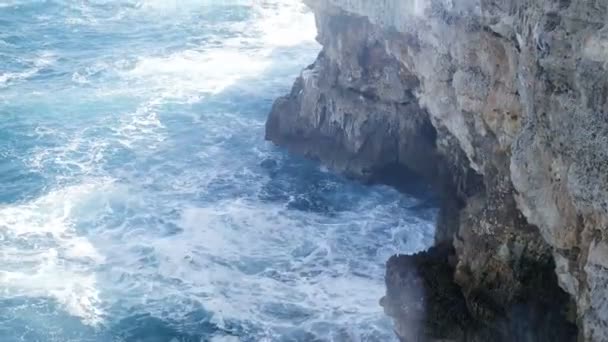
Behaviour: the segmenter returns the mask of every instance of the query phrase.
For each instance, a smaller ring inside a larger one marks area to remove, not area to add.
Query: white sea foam
[[[63,136],[65,143],[55,147],[49,147],[41,146],[34,149],[31,154],[27,157],[26,161],[32,169],[42,172],[50,168],[54,169],[58,171],[58,178],[71,179],[83,175],[94,174],[98,167],[98,163],[103,157],[105,149],[108,145],[108,142],[100,139],[88,138],[85,133],[87,129],[78,132],[72,137]],[[45,128],[41,128],[37,131],[44,135]]]
[[[240,52],[221,49],[215,49],[211,51],[197,51],[189,50],[173,54],[167,57],[154,57],[142,58],[136,65],[134,69],[129,71],[128,76],[149,82],[151,87],[159,89],[165,98],[187,98],[206,93],[215,94],[220,92],[241,78],[258,74],[268,65],[269,61],[262,59],[257,59],[253,56]]]
[[[0,88],[5,87],[7,86],[9,82],[28,78],[36,74],[37,70],[35,69],[29,69],[29,70],[21,72],[9,72],[0,74]]]
[[[230,336],[214,336],[211,340],[211,342],[239,342],[239,338],[238,337]]]
[[[56,59],[55,55],[53,53],[46,51],[39,53],[36,57],[23,61],[30,66],[26,69],[22,71],[0,73],[0,88],[4,88],[8,87],[12,83],[13,83],[25,80],[34,76],[42,69],[54,63]]]
[[[265,7],[260,4],[259,15],[262,19],[255,22],[258,28],[262,32],[261,39],[268,46],[281,47],[294,46],[305,43],[312,43],[316,34],[316,28],[314,20],[314,16],[309,13],[305,14],[307,10],[301,1],[281,1],[274,5]]]
[[[21,0],[6,0],[2,2],[0,2],[0,8],[7,8],[17,6],[22,4],[24,2]]]
[[[80,72],[77,71],[72,74],[72,81],[79,84],[85,84],[89,83],[89,81],[86,76],[86,75],[80,73]]]
[[[245,200],[233,200],[216,204],[211,207],[185,209],[178,223],[184,233],[168,238],[150,241],[160,261],[159,273],[168,279],[180,279],[181,287],[173,291],[185,291],[204,303],[205,307],[216,314],[215,322],[221,325],[225,319],[246,321],[254,317],[270,323],[277,320],[267,309],[273,305],[291,306],[307,315],[312,315],[306,322],[307,328],[314,329],[314,324],[323,322],[344,326],[362,326],[381,317],[378,300],[384,293],[382,278],[383,264],[387,257],[398,251],[416,251],[430,244],[432,234],[416,237],[404,248],[397,239],[390,250],[370,258],[359,250],[371,244],[375,236],[369,236],[376,220],[383,221],[382,215],[390,215],[385,208],[379,208],[367,216],[359,217],[357,226],[364,231],[351,231],[352,217],[338,217],[330,221],[325,217],[289,211],[277,206],[249,203]],[[379,242],[391,247],[390,241]],[[353,332],[357,337],[362,332]],[[423,225],[414,229],[424,229]],[[157,296],[167,296],[161,292]]]
[[[10,43],[7,42],[1,38],[0,39],[0,47],[13,47],[14,45]]]
[[[223,0],[219,1],[215,0],[144,0],[136,2],[135,8],[166,14],[168,13],[172,15],[176,12],[189,11],[206,6],[233,6],[240,5],[244,6],[251,5],[252,0]]]
[[[89,176],[105,176],[103,165],[107,158],[111,157],[111,152],[119,145],[141,154],[154,150],[161,143],[165,140],[165,131],[158,114],[159,101],[152,100],[143,103],[135,110],[116,117],[108,117],[88,127],[80,128],[71,134],[67,134],[58,130],[42,126],[38,126],[35,131],[38,139],[42,141],[46,138],[52,137],[61,141],[61,143],[51,147],[43,146],[36,147],[29,155],[24,157],[25,162],[34,170],[41,172],[50,169],[55,170],[57,178],[72,183],[74,180]],[[96,130],[105,130],[107,135],[99,135]]]
[[[86,237],[79,234],[74,224],[74,217],[77,213],[78,207],[87,197],[109,185],[102,182],[78,185],[51,192],[33,201],[19,204],[0,207],[0,243],[2,247],[0,254],[0,286],[3,290],[2,297],[11,296],[53,297],[71,314],[80,318],[87,324],[95,325],[101,322],[103,312],[97,307],[100,301],[95,274],[90,271],[91,267],[104,262],[104,258]],[[25,263],[28,267],[22,268]]]
[[[114,130],[114,135],[119,142],[125,146],[132,149],[137,146],[134,145],[140,143],[145,144],[145,150],[150,150],[156,148],[158,144],[165,140],[163,132],[164,127],[160,120],[158,113],[159,107],[163,103],[158,99],[153,99],[142,104],[136,109],[134,113],[130,113],[121,117],[118,125]]]
[[[217,37],[223,43],[219,46],[202,46],[173,53],[167,56],[141,56],[133,68],[124,71],[124,76],[129,80],[145,84],[148,90],[152,89],[166,99],[174,100],[179,99],[191,102],[197,101],[203,96],[217,94],[241,80],[258,76],[274,63],[278,62],[273,59],[273,51],[278,48],[308,43],[315,47],[314,38],[315,28],[313,15],[305,12],[304,4],[296,1],[284,0],[282,1],[242,1],[233,3],[247,5],[253,13],[251,20],[232,24],[229,29],[235,32],[233,37]],[[167,6],[172,7],[172,2],[145,1],[144,7],[150,6],[154,8]],[[280,63],[289,62],[283,59]],[[248,35],[242,35],[245,30]],[[180,6],[186,5],[180,2]]]

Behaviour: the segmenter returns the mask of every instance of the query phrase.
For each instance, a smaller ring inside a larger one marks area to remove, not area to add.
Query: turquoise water
[[[286,92],[301,68],[313,61],[320,47],[314,42],[314,18],[296,0],[204,1],[93,1],[0,0],[0,341],[138,341],[142,342],[215,341],[392,341],[391,323],[384,316],[377,300],[383,295],[384,262],[394,253],[412,253],[432,244],[434,209],[413,209],[420,201],[381,186],[367,187],[331,174],[316,164],[294,157],[263,141],[264,121],[274,98]]]

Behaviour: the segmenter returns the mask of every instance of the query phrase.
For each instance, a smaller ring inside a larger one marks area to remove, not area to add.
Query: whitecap
[[[255,76],[265,69],[268,65],[269,61],[241,52],[223,49],[213,49],[208,51],[201,51],[189,50],[178,52],[166,57],[144,57],[139,60],[133,69],[128,71],[126,75],[128,78],[145,82],[148,86],[158,90],[165,99],[186,99],[193,96],[206,94],[216,94],[232,85],[241,78]]]
[[[0,88],[4,88],[8,87],[12,83],[17,83],[15,82],[26,80],[36,75],[40,70],[53,64],[56,60],[56,55],[49,51],[44,51],[39,53],[34,57],[24,61],[25,64],[29,64],[31,66],[21,71],[0,73]]]
[[[9,72],[0,74],[0,88],[4,87],[8,87],[9,84],[16,81],[23,80],[29,78],[33,76],[38,72],[38,68],[33,68],[20,72]]]
[[[302,3],[284,0],[279,2],[257,1],[234,2],[248,7],[253,14],[250,20],[232,23],[225,29],[230,32],[226,36],[218,37],[219,45],[193,46],[191,48],[165,55],[140,56],[133,66],[131,60],[124,60],[120,65],[116,65],[116,70],[130,85],[125,91],[138,94],[153,93],[163,101],[178,101],[186,103],[194,103],[207,96],[218,94],[242,80],[253,79],[261,74],[276,62],[273,52],[278,48],[304,44],[308,44],[306,51],[314,51],[319,47],[314,40],[315,34],[314,16],[306,11]],[[164,9],[178,4],[171,2],[144,1],[141,6],[145,8]],[[282,63],[296,63],[303,64],[312,54],[298,54],[302,61],[280,56]],[[179,2],[179,8],[188,7],[188,3]],[[247,91],[255,91],[258,86],[254,84]],[[234,4],[230,2],[223,5]]]
[[[42,51],[37,54],[32,60],[32,62],[38,69],[46,67],[51,65],[55,63],[57,59],[57,57],[55,53],[51,51]]]
[[[136,144],[141,144],[137,147],[143,147],[144,151],[154,149],[165,140],[164,130],[164,126],[161,121],[158,112],[162,103],[160,99],[153,99],[140,105],[134,112],[121,116],[116,127],[113,129],[114,135],[119,143],[130,149],[134,149]]]
[[[316,35],[316,27],[314,17],[305,6],[302,2],[285,0],[279,2],[273,6],[265,6],[261,5],[255,8],[258,10],[258,15],[264,19],[255,21],[257,27],[261,32],[260,36],[264,44],[275,47],[287,47],[294,46],[306,43],[315,43],[314,39]]]
[[[81,74],[78,72],[74,72],[72,75],[72,81],[79,84],[85,84],[90,83],[88,79],[85,75]]]
[[[85,324],[96,325],[102,321],[103,313],[99,306],[100,300],[96,277],[90,267],[103,263],[105,259],[87,238],[78,234],[74,221],[78,208],[86,198],[108,186],[106,181],[77,185],[50,192],[34,201],[0,207],[0,231],[2,248],[0,254],[0,285],[4,290],[0,296],[5,297],[27,296],[32,297],[52,297],[69,313],[80,318]]]
[[[0,47],[13,47],[14,45],[0,38]]]

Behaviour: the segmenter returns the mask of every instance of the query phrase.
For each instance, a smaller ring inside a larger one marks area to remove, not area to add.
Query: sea
[[[398,192],[389,186],[363,184],[331,172],[318,163],[294,155],[264,140],[264,123],[274,99],[289,92],[294,79],[319,53],[313,13],[297,0],[0,0],[0,342],[80,342],[395,341],[392,325],[378,301],[384,294],[385,261],[395,253],[414,253],[432,245],[437,208],[421,205],[426,199]]]

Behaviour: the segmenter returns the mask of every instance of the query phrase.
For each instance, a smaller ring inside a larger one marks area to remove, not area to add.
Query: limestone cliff
[[[567,322],[576,322],[580,341],[608,341],[608,56],[608,3],[598,0],[306,0],[315,13],[322,50],[316,62],[301,73],[290,95],[276,101],[267,123],[267,139],[324,162],[335,169],[360,178],[380,177],[387,168],[401,167],[425,177],[442,195],[442,211],[438,225],[438,244],[455,247],[419,255],[392,258],[387,265],[387,296],[382,300],[386,311],[395,319],[397,333],[404,341],[417,338],[463,340],[520,340],[535,341],[576,339],[577,332]],[[424,305],[420,306],[407,291],[414,284],[424,287]],[[447,281],[428,269],[449,273]],[[455,309],[441,312],[446,305]]]

